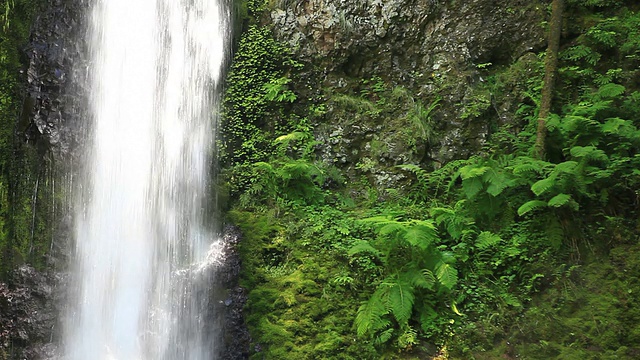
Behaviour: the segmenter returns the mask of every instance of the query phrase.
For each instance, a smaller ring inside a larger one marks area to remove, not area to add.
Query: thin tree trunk
[[[552,10],[545,63],[545,73],[543,86],[541,96],[541,100],[538,121],[535,149],[538,158],[543,158],[545,154],[545,142],[547,131],[546,124],[546,120],[550,112],[556,75],[557,71],[558,55],[562,26],[562,16],[564,5],[564,0],[553,0],[552,5]]]

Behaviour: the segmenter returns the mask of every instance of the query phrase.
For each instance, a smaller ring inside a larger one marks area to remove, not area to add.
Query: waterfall
[[[219,356],[219,340],[210,315],[211,281],[203,264],[216,260],[215,232],[206,224],[213,220],[205,212],[208,200],[206,196],[214,137],[219,85],[227,40],[229,13],[221,0],[95,0],[88,10],[89,33],[85,38],[89,51],[87,124],[90,135],[79,180],[74,184],[77,201],[75,220],[75,244],[69,308],[66,316],[63,346],[66,360],[142,360],[213,359]]]

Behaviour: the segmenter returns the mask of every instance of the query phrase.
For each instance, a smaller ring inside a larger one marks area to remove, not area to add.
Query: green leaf
[[[547,223],[545,227],[545,232],[547,239],[549,243],[556,251],[560,249],[564,240],[564,230],[560,222],[554,215],[553,217],[549,217],[549,221]]]
[[[300,132],[293,132],[288,134],[277,137],[274,142],[276,143],[289,142],[295,140],[299,140],[303,139],[308,136],[307,135],[306,133]]]
[[[482,190],[484,186],[482,181],[481,178],[474,177],[472,178],[464,179],[462,182],[463,189],[467,198],[472,199]]]
[[[555,167],[553,172],[560,173],[575,174],[575,171],[579,164],[575,161],[564,161],[566,162],[558,163]]]
[[[424,250],[437,238],[436,232],[433,226],[417,225],[409,228],[404,234],[404,238],[407,242],[413,246],[416,246]]]
[[[612,83],[608,83],[600,87],[597,92],[597,95],[603,99],[613,99],[617,97],[625,92],[625,87],[621,85]]]
[[[376,290],[369,300],[363,303],[358,309],[354,323],[356,326],[357,335],[361,337],[368,333],[390,326],[389,321],[382,318],[383,316],[388,314],[390,312],[382,299],[388,297],[388,288],[383,287]]]
[[[548,203],[540,200],[531,200],[524,204],[518,208],[517,212],[519,216],[522,216],[529,212],[542,207],[546,207]]]
[[[389,328],[378,334],[378,335],[374,340],[374,344],[376,345],[380,345],[385,343],[389,340],[390,340],[392,336],[395,329],[393,328]]]
[[[415,288],[429,289],[433,289],[436,280],[432,272],[427,269],[419,269],[413,268],[399,275],[400,281],[409,284]]]
[[[560,207],[565,205],[571,201],[571,195],[561,193],[555,196],[551,199],[549,201],[547,205],[553,207]]]
[[[398,222],[391,222],[379,228],[379,233],[383,235],[389,235],[393,234],[397,232],[404,232],[406,229],[406,225],[402,223]]]
[[[413,306],[415,298],[413,292],[413,288],[407,284],[395,280],[390,286],[388,299],[392,314],[400,325],[407,324],[411,316],[413,310]]]
[[[543,179],[538,181],[531,186],[531,190],[535,195],[539,196],[553,187],[556,183],[555,178],[553,177],[548,177],[550,178]]]
[[[510,185],[509,180],[503,172],[492,169],[486,173],[485,177],[489,185],[486,192],[493,196],[497,196],[505,190]]]
[[[351,247],[348,251],[348,255],[351,256],[362,253],[370,253],[378,257],[381,255],[381,252],[373,247],[370,243],[364,240],[357,240],[355,245]]]
[[[486,231],[484,231],[479,234],[475,244],[478,248],[483,250],[491,247],[497,244],[502,240],[499,235]]]
[[[457,282],[458,278],[458,272],[454,267],[449,264],[440,261],[436,267],[436,276],[438,280],[442,285],[451,290]]]
[[[469,165],[462,167],[460,170],[460,175],[463,181],[464,180],[482,176],[484,173],[491,169],[492,168],[484,166],[482,167],[477,167],[477,165]]]

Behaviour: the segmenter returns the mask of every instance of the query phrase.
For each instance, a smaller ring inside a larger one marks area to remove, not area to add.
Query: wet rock
[[[304,59],[319,61],[328,72],[338,73],[343,72],[348,75],[387,74],[398,80],[411,77],[411,72],[445,72],[453,68],[466,68],[470,65],[489,62],[506,63],[513,60],[532,49],[541,47],[544,42],[544,33],[540,23],[544,16],[542,5],[522,0],[510,2],[508,6],[495,0],[448,1],[428,0],[354,0],[350,1],[312,0],[298,3],[282,2],[290,5],[283,9],[274,9],[271,13],[271,21],[278,37],[289,44]]]
[[[56,347],[50,344],[57,321],[56,315],[57,311],[56,307],[57,291],[54,286],[59,280],[55,275],[42,273],[29,266],[23,266],[14,271],[11,285],[0,283],[0,330],[0,356],[4,354],[7,359],[25,360],[50,358],[56,353]]]
[[[78,128],[84,115],[81,110],[85,92],[78,87],[84,83],[81,79],[87,76],[88,65],[79,54],[85,53],[80,47],[81,42],[76,39],[84,35],[86,27],[82,19],[87,6],[83,0],[58,0],[52,2],[40,13],[35,21],[26,53],[29,60],[27,71],[27,92],[23,105],[23,111],[18,129],[27,142],[35,143],[41,156],[50,152],[60,158],[70,154],[82,137]]]
[[[223,242],[225,245],[225,261],[223,267],[219,269],[217,273],[222,283],[223,287],[227,289],[227,297],[223,302],[225,306],[224,313],[224,318],[223,335],[225,348],[222,359],[227,360],[239,360],[248,359],[251,340],[248,330],[244,321],[243,309],[247,299],[247,290],[238,285],[239,276],[241,269],[241,263],[237,248],[237,246],[242,239],[242,235],[239,229],[233,226],[227,226],[224,231],[223,238]]]
[[[545,41],[544,29],[541,25],[545,16],[543,3],[519,0],[506,3],[494,0],[447,1],[431,0],[351,0],[347,1],[312,0],[303,2],[280,2],[282,8],[273,9],[269,15],[276,36],[291,47],[317,79],[315,83],[334,94],[357,94],[362,79],[371,79],[373,75],[381,76],[388,85],[406,87],[416,100],[427,106],[438,98],[440,106],[432,113],[434,130],[438,135],[436,142],[422,147],[413,148],[394,140],[394,129],[375,130],[376,124],[367,119],[360,119],[361,130],[350,125],[348,116],[343,120],[330,110],[324,119],[318,121],[319,129],[315,135],[323,140],[336,142],[322,149],[323,156],[328,162],[345,167],[362,161],[362,155],[384,164],[387,160],[372,156],[363,148],[368,143],[360,137],[375,134],[390,144],[387,157],[392,160],[390,164],[429,162],[435,167],[454,159],[466,157],[482,148],[489,133],[488,118],[500,113],[501,120],[508,120],[489,94],[479,94],[475,89],[484,83],[483,74],[487,68],[509,64],[528,52],[543,49]],[[344,140],[336,140],[333,135],[340,129]],[[387,173],[377,174],[377,178],[393,176]]]

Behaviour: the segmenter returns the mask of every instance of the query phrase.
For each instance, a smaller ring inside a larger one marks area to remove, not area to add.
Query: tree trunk
[[[562,16],[564,5],[564,0],[553,0],[550,27],[548,37],[548,45],[546,53],[545,66],[545,74],[541,96],[541,100],[538,121],[536,141],[535,148],[536,156],[541,159],[545,156],[545,140],[547,131],[546,124],[546,120],[550,112],[557,69],[558,55],[562,26]]]

